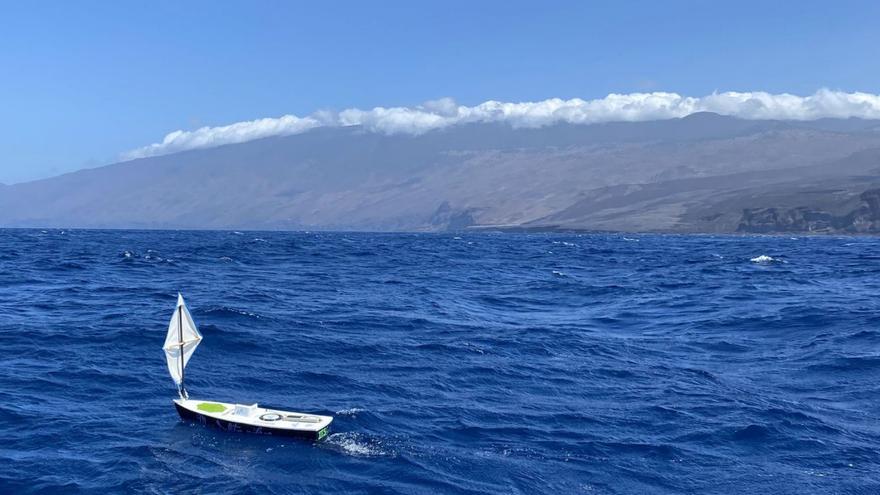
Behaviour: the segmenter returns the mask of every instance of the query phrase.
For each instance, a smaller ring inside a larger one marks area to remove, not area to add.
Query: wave
[[[321,445],[351,456],[360,457],[367,457],[390,456],[394,454],[384,446],[382,441],[357,432],[342,432],[340,433],[332,433]]]
[[[851,357],[841,357],[835,358],[829,362],[810,365],[806,368],[812,371],[827,372],[859,372],[880,370],[880,356],[853,356]]]
[[[756,263],[762,264],[779,263],[785,263],[785,261],[781,259],[772,257],[767,255],[760,255],[750,259],[751,262]]]
[[[365,409],[356,407],[349,408],[336,411],[335,415],[344,416],[355,417],[360,413],[365,411]]]
[[[225,306],[221,307],[211,308],[201,314],[223,317],[237,317],[244,316],[257,319],[262,319],[261,315],[245,310]]]
[[[754,443],[763,442],[767,441],[776,434],[776,430],[767,426],[755,424],[751,424],[744,427],[736,429],[729,433],[729,437],[737,442]]]

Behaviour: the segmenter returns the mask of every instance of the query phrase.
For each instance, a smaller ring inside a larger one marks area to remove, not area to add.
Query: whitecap
[[[342,409],[343,410],[336,411],[336,415],[345,416],[355,416],[359,413],[364,411],[364,409],[356,407],[350,407],[352,408]]]
[[[563,277],[567,276],[562,271],[554,270],[553,269],[552,274],[558,276]]]
[[[464,345],[465,347],[474,351],[480,354],[485,354],[484,350],[478,346],[474,344],[469,342],[465,342]]]
[[[774,258],[770,256],[762,254],[756,257],[750,259],[751,262],[758,263],[785,263],[785,261],[777,258]]]
[[[226,311],[244,316],[254,317],[259,319],[261,316],[255,313],[247,311],[229,307],[221,307],[219,311]]]
[[[349,455],[361,457],[370,457],[388,455],[390,454],[381,448],[381,442],[365,438],[362,434],[351,432],[343,432],[341,433],[334,433],[327,437],[325,444],[336,448]]]

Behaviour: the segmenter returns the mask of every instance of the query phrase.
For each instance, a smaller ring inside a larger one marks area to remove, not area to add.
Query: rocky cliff
[[[829,211],[806,206],[791,208],[745,208],[737,231],[752,233],[880,233],[880,189],[870,189],[860,195],[861,205],[845,214],[835,214]]]

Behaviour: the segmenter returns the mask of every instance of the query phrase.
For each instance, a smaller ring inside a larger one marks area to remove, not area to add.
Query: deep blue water
[[[593,493],[879,493],[880,479],[880,242],[876,238],[465,234],[461,235],[0,230],[0,493]],[[269,404],[336,416],[333,434],[321,444],[228,433],[180,421],[172,405],[175,394],[160,347],[180,289],[205,338],[186,370],[192,398]],[[760,254],[776,258],[766,264],[749,261]]]

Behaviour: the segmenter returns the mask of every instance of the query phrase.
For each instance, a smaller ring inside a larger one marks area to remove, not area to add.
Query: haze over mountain
[[[416,135],[375,133],[362,125],[312,128],[299,133],[137,159],[42,180],[0,187],[0,227],[403,230],[431,231],[488,228],[549,230],[558,229],[681,232],[877,232],[880,228],[880,206],[875,189],[880,188],[880,120],[824,119],[806,121],[748,120],[702,112],[683,117],[656,121],[585,124],[558,123],[536,128],[517,128],[499,122],[478,122],[438,128]]]

